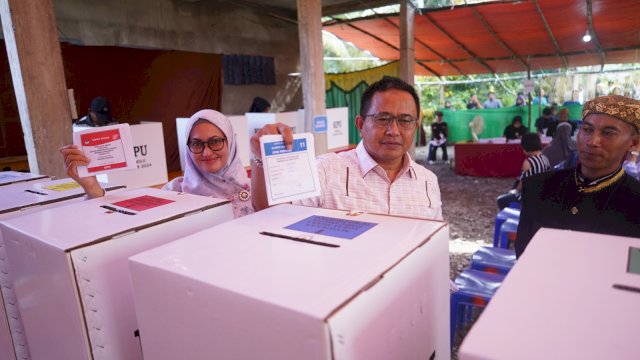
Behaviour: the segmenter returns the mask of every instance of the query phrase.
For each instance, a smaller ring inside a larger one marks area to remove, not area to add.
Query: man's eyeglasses
[[[397,121],[398,127],[404,130],[414,130],[417,124],[417,119],[411,115],[407,114],[400,114],[396,116],[389,113],[378,113],[374,114],[368,114],[363,117],[371,117],[374,123],[377,127],[386,128],[389,126],[394,119]]]
[[[203,153],[205,148],[205,143],[211,151],[219,151],[223,149],[226,138],[216,137],[210,137],[206,142],[196,139],[192,139],[188,141],[187,145],[190,151],[195,154],[199,154]]]

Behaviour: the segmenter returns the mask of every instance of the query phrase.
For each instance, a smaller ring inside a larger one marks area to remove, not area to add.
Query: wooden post
[[[0,14],[16,98],[31,172],[62,177],[66,177],[63,162],[58,150],[63,145],[70,143],[72,138],[71,120],[65,80],[53,2],[53,0],[0,0]]]
[[[314,130],[313,118],[317,115],[325,115],[326,111],[323,60],[322,27],[321,19],[322,13],[322,4],[321,0],[297,0],[299,37],[302,84],[305,122],[305,131],[313,132],[315,139],[315,144],[316,154],[322,154],[327,152],[327,136],[326,131],[316,133]]]
[[[415,9],[410,0],[401,0],[400,17],[400,77],[406,82],[412,85],[414,84],[415,72],[415,60],[414,37],[414,23]]]
[[[399,3],[401,4],[400,13],[400,77],[406,82],[414,86],[415,72],[414,23],[415,9],[410,0],[403,0]],[[415,140],[408,151],[410,155],[415,161]],[[417,114],[420,119],[422,114]]]

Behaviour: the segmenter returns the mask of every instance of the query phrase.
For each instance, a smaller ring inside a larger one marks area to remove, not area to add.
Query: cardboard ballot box
[[[346,212],[289,205],[280,205],[217,226],[131,257],[130,264],[136,308],[145,359],[368,359],[449,359],[449,287],[448,226],[442,222],[366,214],[350,217]]]
[[[28,173],[12,171],[2,171],[0,174],[0,189],[17,184],[24,183],[31,183],[43,181],[52,179],[46,175],[40,175]]]
[[[460,349],[459,358],[464,360],[539,359],[576,359],[585,360],[618,359],[623,360],[640,359],[640,352],[638,327],[640,320],[640,239],[574,231],[542,228],[538,231],[517,263],[478,320],[467,335]]]
[[[224,200],[156,189],[138,189],[110,194],[106,196],[11,219],[0,223],[10,261],[10,267],[29,350],[33,359],[142,359],[139,339],[136,335],[137,328],[127,262],[129,256],[231,219],[233,215],[230,203]]]
[[[36,181],[20,182],[10,186],[0,187],[0,198],[2,202],[0,206],[0,221],[71,203],[77,201],[83,201],[85,194],[83,188],[73,180],[68,178],[55,180],[44,177]],[[3,240],[2,233],[0,233],[0,359],[29,359],[29,354],[19,312],[10,272],[8,259]],[[125,187],[115,185],[109,186],[102,184],[106,191],[118,190]]]

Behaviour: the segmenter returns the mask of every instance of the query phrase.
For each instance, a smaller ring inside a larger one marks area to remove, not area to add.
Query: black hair
[[[551,107],[545,107],[543,110],[543,114],[544,116],[548,116],[552,114],[552,110]]]
[[[522,117],[520,116],[515,116],[512,121],[512,124],[515,124],[515,122],[521,122],[519,123],[523,124],[522,119]]]
[[[540,138],[538,134],[534,132],[530,132],[532,133],[527,133],[522,135],[521,142],[521,147],[527,152],[537,151],[542,149],[542,146]]]
[[[383,92],[391,89],[395,89],[407,92],[413,97],[416,107],[416,112],[418,119],[420,116],[420,105],[419,98],[413,86],[412,86],[401,79],[395,77],[385,76],[382,79],[370,85],[364,92],[361,98],[360,115],[364,117],[368,112],[370,108],[372,99],[375,93],[379,92]]]

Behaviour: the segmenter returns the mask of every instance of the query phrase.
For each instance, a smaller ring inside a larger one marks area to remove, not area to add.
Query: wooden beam
[[[592,0],[586,0],[587,10],[587,22],[589,34],[591,35],[592,40],[596,46],[597,49],[600,54],[601,60],[601,67],[600,71],[602,71],[606,62],[606,55],[602,48],[602,47],[598,40],[593,28],[592,19]]]
[[[481,22],[485,28],[492,36],[506,51],[510,53],[512,57],[520,61],[523,66],[525,71],[529,68],[529,65],[523,60],[521,56],[517,55],[514,50],[507,45],[498,35],[482,15],[478,12],[476,8],[472,7],[472,11]]]
[[[439,61],[445,62],[452,67],[458,71],[461,75],[469,77],[466,73],[464,73],[461,69],[451,62],[444,56],[430,46],[414,36],[414,41],[428,50],[432,52],[441,59]],[[396,24],[387,17],[381,18],[390,24],[395,27],[399,29],[398,25]],[[423,64],[417,61],[417,63],[427,69],[430,69]],[[435,74],[437,74],[432,70],[428,70]]]
[[[351,12],[358,11],[380,7],[388,5],[393,5],[398,4],[398,0],[369,0],[365,1],[361,0],[354,0],[352,1],[339,3],[339,4],[323,6],[322,11],[322,16],[330,16],[347,13]]]
[[[568,52],[564,52],[559,55],[561,56],[567,56],[584,55],[596,53],[600,53],[600,50],[596,49],[589,50],[576,51]],[[619,51],[640,50],[640,45],[632,46],[616,48],[610,48],[602,49],[602,52],[614,52]],[[556,57],[560,56],[556,53],[548,53],[544,54],[535,54],[526,56],[529,58],[543,58]],[[486,57],[481,60],[488,61],[493,61],[506,60],[513,59],[509,56],[502,57]],[[454,63],[468,61],[470,60],[467,58],[458,58],[456,59],[449,59],[450,62]],[[417,59],[416,61],[427,63],[439,62],[439,60],[429,59]]]
[[[304,112],[305,131],[313,132],[315,140],[315,146],[316,154],[323,154],[327,152],[327,136],[326,129],[322,132],[315,132],[313,123],[315,115],[326,115],[326,111],[324,79],[322,34],[321,11],[321,0],[297,0],[299,40]]]
[[[394,50],[398,52],[400,51],[400,49],[394,45],[379,37],[369,32],[354,25],[349,23],[345,23],[345,25],[363,33],[363,34],[367,35],[376,40],[384,44]],[[437,72],[426,65],[422,64],[419,62],[417,62],[420,66],[424,68],[433,74],[434,76],[441,77],[441,75]]]
[[[455,43],[472,57],[472,60],[476,61],[491,73],[495,73],[495,70],[492,68],[483,60],[464,46],[461,42],[456,39],[437,23],[435,21],[427,12],[422,15],[428,18],[435,27],[443,33],[448,38]]]
[[[70,111],[54,9],[53,0],[0,0],[0,14],[9,63],[31,172],[66,178],[63,161],[58,150],[62,145],[71,143],[72,135],[72,121]]]
[[[539,15],[545,27],[545,28],[555,47],[557,56],[561,57],[562,60],[564,64],[565,68],[568,68],[568,62],[565,56],[562,56],[562,51],[553,33],[550,28],[542,11],[539,6],[537,0],[532,0]]]
[[[400,41],[400,78],[409,84],[413,85],[415,81],[415,72],[414,25],[415,7],[407,0],[401,0],[400,20],[401,24],[399,33]]]

